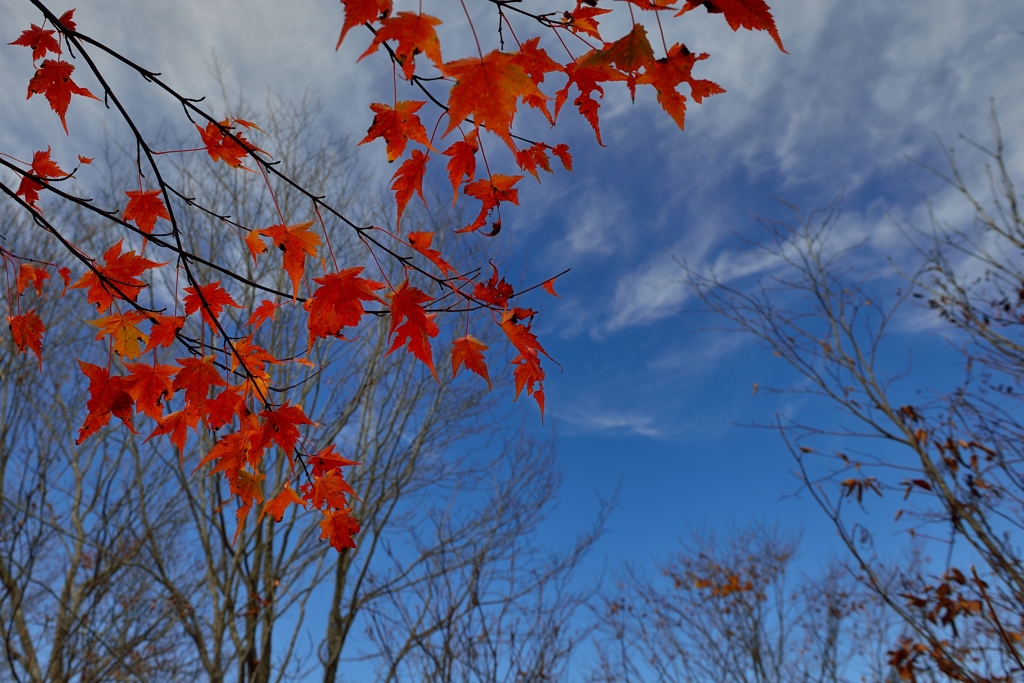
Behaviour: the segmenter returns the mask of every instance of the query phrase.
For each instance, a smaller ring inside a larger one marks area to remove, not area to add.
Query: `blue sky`
[[[835,546],[834,534],[810,501],[781,495],[796,490],[792,463],[775,433],[742,428],[737,424],[771,421],[777,411],[809,422],[827,415],[805,399],[752,392],[752,384],[788,387],[795,377],[769,353],[735,333],[707,329],[715,320],[678,311],[694,307],[674,257],[738,283],[772,272],[773,265],[743,249],[741,238],[758,239],[760,230],[751,215],[791,219],[776,197],[810,210],[845,192],[844,213],[836,238],[849,245],[863,241],[858,268],[878,292],[891,292],[899,284],[885,258],[911,264],[914,255],[893,225],[893,219],[925,224],[925,197],[950,222],[970,218],[961,201],[935,177],[907,159],[943,164],[936,136],[960,149],[969,180],[981,189],[980,161],[956,136],[988,142],[989,98],[994,98],[1009,146],[1010,168],[1024,171],[1024,91],[1019,64],[1024,45],[1024,4],[1003,0],[776,0],[772,9],[789,55],[780,53],[766,34],[732,33],[721,19],[698,11],[677,37],[695,51],[712,53],[698,73],[721,84],[728,92],[689,109],[686,131],[680,132],[644,90],[632,105],[623,90],[612,89],[601,110],[607,148],[598,147],[589,128],[572,115],[547,139],[571,144],[576,172],[522,182],[521,210],[505,212],[502,237],[513,267],[532,282],[571,266],[573,272],[556,283],[563,299],[536,298],[542,313],[534,329],[565,371],[552,368],[546,384],[550,422],[556,427],[565,486],[549,539],[585,526],[596,508],[596,498],[619,488],[620,502],[592,565],[663,556],[690,523],[762,519],[802,528],[808,556]],[[225,65],[225,85],[259,100],[269,91],[294,99],[310,91],[324,101],[331,129],[360,138],[370,122],[368,103],[389,98],[390,78],[382,55],[353,64],[366,39],[354,34],[337,54],[333,49],[343,16],[338,2],[278,3],[267,0],[177,0],[171,4],[82,0],[75,18],[123,50],[196,95],[219,93],[209,67],[214,54]],[[24,139],[58,139],[54,116],[25,119],[23,55],[0,49],[0,86],[9,96],[0,103],[0,150],[29,155]],[[893,344],[919,353],[913,383],[943,385],[955,372],[938,329],[921,311],[907,311]],[[27,3],[0,0],[6,28],[39,21]],[[382,183],[392,171],[378,146],[362,150],[360,160]],[[73,102],[71,128],[99,123],[100,112]],[[29,103],[43,113],[42,97]]]

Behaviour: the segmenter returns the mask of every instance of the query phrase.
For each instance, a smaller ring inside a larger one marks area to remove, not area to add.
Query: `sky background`
[[[793,464],[776,433],[742,427],[749,422],[771,422],[777,412],[808,423],[830,417],[806,398],[752,392],[752,385],[787,387],[796,380],[783,364],[743,335],[714,329],[715,319],[682,311],[697,307],[681,280],[680,259],[739,285],[776,271],[743,245],[764,235],[753,216],[792,220],[780,199],[809,211],[845,194],[836,244],[863,244],[856,266],[870,287],[889,294],[900,284],[886,258],[912,265],[914,256],[894,221],[927,225],[926,198],[939,216],[955,224],[971,217],[956,193],[910,159],[942,167],[941,141],[956,148],[969,182],[983,190],[982,161],[958,136],[989,143],[989,107],[993,98],[1006,136],[1011,170],[1024,171],[1024,83],[1019,66],[1024,44],[1024,3],[999,0],[778,0],[771,5],[787,54],[780,53],[766,33],[732,32],[722,19],[696,10],[671,38],[712,56],[695,72],[722,85],[728,92],[691,106],[681,132],[643,88],[632,105],[624,90],[611,87],[600,112],[606,149],[598,146],[589,127],[567,106],[561,124],[551,134],[527,124],[523,133],[571,145],[576,171],[521,181],[521,209],[503,211],[502,244],[511,270],[533,283],[571,266],[556,285],[562,299],[539,296],[529,302],[542,310],[534,329],[564,371],[551,367],[546,384],[548,422],[557,432],[560,465],[565,474],[562,502],[547,528],[546,542],[568,542],[567,531],[586,528],[601,498],[618,491],[618,506],[591,560],[592,571],[665,556],[689,525],[766,521],[804,530],[805,560],[812,563],[836,546],[835,534],[811,501],[797,496]],[[390,100],[390,70],[382,53],[354,64],[369,38],[354,30],[339,52],[333,51],[343,16],[338,2],[283,3],[266,0],[177,0],[171,3],[81,0],[75,17],[81,27],[156,70],[185,93],[221,102],[211,63],[221,63],[225,88],[261,102],[270,92],[293,101],[308,93],[322,100],[330,130],[360,139],[371,121],[369,102]],[[22,157],[63,133],[39,96],[27,105],[21,100],[28,74],[23,53],[0,49],[0,149]],[[917,360],[908,386],[945,386],[956,379],[956,366],[940,328],[921,311],[907,310],[892,341],[898,354],[913,347]],[[39,18],[28,3],[0,0],[6,34]],[[360,163],[382,183],[390,176],[381,142],[360,148]],[[101,109],[74,101],[68,118],[72,131],[100,124]],[[447,60],[468,53],[464,35],[441,35]],[[535,420],[533,402],[521,401],[524,413]],[[138,83],[124,83],[133,96],[143,92]]]

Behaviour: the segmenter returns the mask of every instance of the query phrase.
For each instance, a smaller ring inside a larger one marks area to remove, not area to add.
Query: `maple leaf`
[[[231,129],[231,119],[225,119],[217,125],[213,122],[208,122],[205,130],[196,125],[209,155],[215,161],[223,161],[228,165],[234,168],[244,168],[241,164],[249,152],[266,152],[251,143],[241,134],[226,135],[222,129]]]
[[[258,229],[252,229],[244,240],[256,266],[257,262],[257,256],[266,252],[267,248],[266,244],[261,240],[262,231]]]
[[[571,13],[565,11],[562,23],[575,33],[584,33],[597,39],[602,40],[598,30],[598,22],[595,17],[609,13],[613,10],[599,8],[585,5],[581,2],[578,2],[577,6]]]
[[[144,351],[148,351],[160,347],[169,347],[175,341],[177,333],[183,328],[186,320],[184,316],[169,316],[158,314],[154,314],[149,317],[153,322],[150,330],[149,341]]]
[[[27,263],[21,263],[19,269],[16,284],[17,294],[22,295],[27,287],[31,284],[34,286],[37,296],[41,296],[45,281],[51,277],[47,270],[43,267],[37,268],[31,264]]]
[[[171,444],[175,446],[183,456],[184,447],[187,440],[187,430],[191,428],[198,433],[199,411],[187,404],[182,410],[176,411],[162,417],[156,418],[158,425],[147,438],[144,443],[160,435],[169,434]]]
[[[593,58],[614,66],[626,75],[626,80],[631,96],[635,98],[635,88],[640,69],[649,69],[654,60],[654,53],[646,34],[646,29],[640,24],[634,24],[630,32],[618,40],[608,46]]]
[[[524,177],[520,175],[512,176],[501,174],[494,174],[488,179],[483,179],[467,184],[464,189],[465,194],[481,200],[483,204],[477,218],[467,226],[455,231],[459,233],[475,231],[486,224],[487,218],[491,210],[498,207],[499,203],[503,201],[518,205],[518,191],[513,186]]]
[[[162,400],[173,395],[172,376],[179,369],[174,366],[155,363],[151,365],[143,363],[126,363],[125,366],[129,373],[127,385],[127,391],[135,402],[136,410],[142,412],[158,422],[163,415],[163,407]]]
[[[515,156],[516,161],[521,170],[528,172],[536,178],[539,183],[538,167],[543,170],[549,173],[553,173],[547,153],[548,146],[543,143],[537,143],[527,148],[516,151]]]
[[[121,254],[123,239],[108,249],[103,256],[104,266],[94,265],[95,271],[91,270],[82,275],[70,288],[87,288],[87,302],[95,304],[98,312],[103,313],[107,311],[115,298],[134,302],[146,284],[137,277],[147,270],[167,264],[152,261],[144,257],[136,255],[134,250]]]
[[[134,309],[122,314],[118,313],[88,322],[100,330],[95,339],[99,340],[108,335],[112,338],[114,352],[123,358],[136,358],[142,353],[142,346],[148,342],[148,336],[138,329],[138,324],[148,318]]]
[[[335,445],[331,444],[320,451],[315,455],[307,457],[307,462],[311,469],[311,473],[313,477],[321,477],[327,472],[333,470],[338,470],[343,467],[359,465],[360,463],[347,459],[335,452]]]
[[[45,151],[41,150],[34,152],[30,170],[32,174],[41,178],[53,178],[62,177],[68,175],[50,158],[51,150],[49,146]],[[42,189],[45,185],[36,180],[23,176],[15,195],[24,196],[27,204],[34,205],[39,199],[38,190]]]
[[[539,48],[539,37],[533,37],[521,44],[519,51],[513,54],[513,61],[522,68],[534,83],[539,86],[545,79],[545,74],[555,72],[565,72],[564,67],[549,56],[543,48]],[[549,98],[539,93],[523,95],[523,102],[529,106],[541,110],[549,122],[554,125],[554,120],[547,107],[547,102]]]
[[[665,58],[656,60],[636,82],[653,85],[656,89],[658,102],[682,130],[685,126],[686,98],[675,89],[678,85],[685,82],[690,85],[692,97],[699,104],[704,97],[725,92],[722,88],[712,81],[692,79],[691,71],[696,61],[707,59],[709,55],[705,53],[698,55],[690,52],[682,45],[675,43]]]
[[[399,101],[394,109],[385,104],[375,103],[369,105],[375,116],[365,138],[357,144],[361,145],[370,142],[381,137],[386,141],[387,162],[392,162],[404,153],[408,139],[420,143],[433,150],[424,127],[416,113],[425,103],[421,101]]]
[[[572,172],[572,157],[569,151],[568,145],[561,143],[552,148],[552,154],[558,157],[566,171]]]
[[[7,321],[11,330],[13,340],[20,353],[27,353],[26,349],[30,350],[37,356],[40,372],[42,363],[42,338],[45,331],[45,326],[34,308],[23,314],[12,316],[7,316]]]
[[[546,292],[553,296],[560,298],[560,295],[555,292],[554,287],[555,277],[542,283],[542,289]]]
[[[514,309],[504,313],[500,323],[502,329],[519,354],[511,362],[515,366],[514,377],[516,387],[515,400],[517,400],[524,388],[529,396],[533,396],[539,407],[543,419],[545,397],[543,391],[544,372],[540,365],[540,353],[550,358],[530,329],[530,324],[523,325],[519,320],[533,316],[533,312]]]
[[[276,408],[263,411],[259,414],[264,420],[262,427],[260,445],[265,446],[271,443],[275,443],[291,458],[300,435],[297,427],[303,425],[315,426],[315,423],[308,418],[300,406],[290,405],[287,401],[282,405]]]
[[[428,366],[432,373],[436,377],[429,338],[438,336],[439,328],[433,320],[433,316],[426,313],[422,305],[432,300],[430,296],[412,285],[406,279],[391,295],[391,321],[388,336],[394,335],[394,341],[387,354],[394,352],[408,341],[408,351]]]
[[[319,509],[325,505],[330,508],[343,508],[347,506],[345,495],[355,496],[355,492],[345,480],[340,469],[332,469],[320,476],[314,476],[312,486],[308,490],[313,507]]]
[[[125,191],[129,199],[123,213],[122,219],[127,222],[133,220],[140,229],[147,234],[152,233],[157,219],[162,218],[169,221],[170,217],[162,199],[160,190],[137,191]]]
[[[330,336],[341,336],[342,328],[357,326],[364,313],[363,302],[374,301],[383,302],[375,291],[384,288],[383,283],[360,277],[363,267],[353,267],[319,278],[314,278],[314,282],[321,285],[307,302],[306,307],[309,313],[307,324],[310,336],[310,345],[317,338],[324,338]]]
[[[203,319],[211,328],[216,335],[217,333],[216,319],[220,316],[224,306],[231,306],[237,308],[241,308],[221,285],[219,280],[209,284],[196,287],[185,287],[184,290],[187,294],[184,298],[185,315],[189,315],[201,309]]]
[[[228,477],[232,495],[238,496],[243,503],[236,513],[237,524],[236,533],[233,539],[232,544],[236,541],[244,525],[245,520],[255,500],[262,503],[264,499],[261,482],[267,475],[258,472],[253,473],[243,470],[239,470]]]
[[[276,309],[283,304],[273,302],[270,300],[264,299],[258,307],[256,307],[248,320],[245,324],[247,326],[252,326],[255,331],[266,321],[275,319]]]
[[[90,397],[87,403],[88,412],[75,443],[80,444],[89,436],[108,424],[111,416],[119,418],[133,433],[137,433],[132,425],[132,409],[135,401],[128,392],[129,379],[116,375],[111,376],[105,368],[79,360],[79,365],[83,373],[90,381],[89,391]]]
[[[440,256],[440,251],[431,248],[433,237],[433,233],[427,232],[411,232],[408,236],[408,240],[411,247],[431,261],[445,276],[456,273],[455,269]]]
[[[58,273],[63,280],[64,286],[61,294],[62,298],[66,293],[66,291],[70,285],[70,269],[66,267],[58,267]]]
[[[351,510],[347,508],[339,510],[323,510],[324,519],[320,522],[321,532],[320,540],[329,540],[332,547],[339,551],[348,548],[356,548],[353,538],[360,530],[360,526],[357,520],[351,516]]]
[[[365,52],[360,56],[358,61],[371,54],[376,52],[381,43],[387,40],[395,40],[399,44],[394,49],[395,58],[402,67],[403,74],[408,81],[412,78],[415,68],[414,60],[416,54],[422,53],[443,71],[439,39],[434,27],[442,23],[441,20],[429,15],[403,11],[392,17],[381,19],[381,28],[377,30],[373,40]]]
[[[28,47],[32,49],[32,61],[34,62],[44,57],[48,52],[52,52],[56,54],[62,54],[58,41],[54,38],[55,30],[45,30],[40,26],[31,23],[31,28],[23,31],[20,37],[8,44]]]
[[[300,496],[286,483],[281,492],[262,507],[260,514],[257,520],[257,524],[261,521],[264,515],[268,514],[277,522],[281,521],[288,507],[293,504],[297,504],[305,507],[306,504]]]
[[[176,359],[181,367],[176,374],[172,386],[173,391],[184,389],[185,393],[185,402],[194,406],[198,406],[206,400],[211,386],[227,386],[214,363],[215,356],[211,355],[200,358],[183,358]]]
[[[348,31],[355,26],[372,22],[389,15],[392,9],[392,0],[342,0],[345,18],[339,39],[336,45],[336,50],[339,48]]]
[[[73,20],[73,16],[76,9],[73,8],[64,12],[58,19],[57,23],[62,27],[69,31],[73,32],[77,30],[76,24]]]
[[[451,132],[467,118],[472,117],[475,124],[483,127],[497,135],[513,150],[510,129],[515,115],[517,98],[546,98],[517,60],[516,55],[495,50],[481,58],[468,58],[445,64],[443,69],[446,75],[457,79],[449,94],[449,124],[445,134]]]
[[[242,364],[246,372],[246,391],[253,393],[265,401],[268,394],[268,386],[270,377],[265,368],[265,363],[278,364],[282,363],[260,346],[254,344],[251,335],[234,342],[231,365],[231,371],[234,372],[238,365]]]
[[[88,165],[92,163],[94,159],[93,158],[85,157],[81,155],[78,155],[79,164]]]
[[[499,274],[496,266],[492,263],[493,272],[491,277],[487,283],[479,282],[475,284],[472,297],[486,304],[503,308],[507,305],[507,301],[514,293],[513,287],[502,278],[499,281]]]
[[[453,341],[452,360],[453,380],[457,374],[459,367],[464,365],[467,369],[485,379],[490,390],[491,384],[483,354],[489,348],[473,336],[468,335]]]
[[[319,235],[309,229],[315,221],[311,221],[289,226],[281,224],[273,225],[260,231],[265,235],[273,240],[274,244],[283,252],[283,268],[288,273],[293,285],[293,301],[297,296],[299,283],[304,273],[305,258],[307,255],[315,257],[317,253],[317,248],[321,242]]]
[[[709,13],[722,13],[732,30],[736,31],[741,27],[750,30],[762,30],[767,31],[777,44],[781,51],[786,52],[784,48],[768,5],[762,0],[688,0],[676,16],[681,15],[703,5]]]
[[[397,224],[400,224],[401,217],[414,192],[419,194],[422,201],[426,204],[422,189],[422,184],[426,168],[426,164],[429,158],[418,149],[414,149],[410,158],[403,162],[392,178],[391,188],[396,192],[397,216]]]
[[[207,400],[205,404],[206,416],[206,423],[209,428],[215,430],[231,422],[236,415],[243,419],[248,412],[245,402],[245,385],[230,385],[211,399]]]
[[[454,143],[441,153],[451,158],[446,167],[453,190],[453,207],[457,201],[459,188],[464,177],[469,181],[474,181],[476,165],[475,155],[479,148],[477,131],[475,128],[462,140]]]
[[[575,64],[571,63],[566,65],[567,82],[563,88],[555,93],[555,118],[567,99],[570,87],[575,85],[581,94],[573,102],[595,131],[598,143],[603,146],[599,124],[598,112],[600,105],[591,95],[596,91],[603,98],[605,90],[598,84],[602,82],[627,80],[627,76],[612,67],[603,57],[603,52],[592,50],[581,57]]]
[[[53,111],[57,113],[67,135],[66,113],[73,94],[94,99],[98,99],[87,89],[77,85],[72,79],[71,75],[75,69],[74,65],[64,61],[56,61],[47,59],[43,62],[29,82],[27,100],[36,94],[44,94]]]

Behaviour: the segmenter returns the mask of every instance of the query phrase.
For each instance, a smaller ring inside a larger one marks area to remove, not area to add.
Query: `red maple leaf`
[[[521,44],[519,51],[513,54],[513,62],[523,68],[532,81],[538,86],[545,81],[545,74],[554,72],[559,73],[566,71],[562,65],[550,58],[544,49],[539,47],[539,37],[533,37]],[[547,107],[549,97],[539,93],[523,95],[523,102],[529,106],[541,110],[549,122],[554,125],[554,120]]]
[[[387,162],[392,162],[404,154],[408,139],[420,143],[433,150],[425,129],[416,113],[425,103],[421,101],[399,101],[394,109],[385,104],[374,103],[369,106],[375,113],[374,119],[363,140],[357,144],[361,145],[382,137],[386,143]]]
[[[12,316],[7,316],[7,321],[11,330],[13,340],[20,353],[27,353],[26,349],[30,350],[37,356],[40,372],[42,361],[42,338],[45,331],[45,327],[39,315],[33,309],[23,314]]]
[[[270,300],[264,299],[258,307],[256,307],[248,320],[245,324],[247,326],[252,326],[255,331],[266,321],[275,319],[276,309],[283,304],[273,302]]]
[[[412,78],[415,68],[414,60],[416,54],[424,53],[441,70],[442,62],[439,39],[434,27],[441,24],[441,20],[429,15],[403,11],[392,17],[381,19],[381,28],[377,30],[373,40],[367,50],[360,56],[359,60],[377,51],[380,44],[387,40],[395,40],[399,44],[393,49],[397,62],[402,65],[403,74],[407,80]]]
[[[401,217],[414,192],[419,194],[422,201],[426,204],[422,189],[422,184],[429,156],[424,155],[419,149],[414,149],[410,158],[403,162],[392,178],[391,188],[396,192],[397,216],[397,224],[400,224]]]
[[[520,353],[511,361],[515,365],[514,378],[516,387],[515,400],[517,400],[523,389],[537,401],[543,419],[545,399],[543,389],[544,372],[540,365],[540,353],[550,358],[530,329],[530,324],[522,324],[521,319],[532,317],[533,312],[514,309],[504,312],[500,325],[513,346]]]
[[[217,125],[213,122],[208,122],[205,130],[196,125],[209,155],[215,161],[223,161],[230,166],[236,168],[243,168],[242,163],[249,152],[265,152],[251,143],[241,134],[226,135],[223,129],[231,129],[231,119],[225,119]],[[236,118],[235,123],[248,124]]]
[[[260,446],[265,446],[271,443],[275,443],[291,458],[300,435],[297,426],[304,425],[315,426],[315,423],[308,418],[300,406],[290,405],[287,401],[282,405],[276,408],[263,411],[259,414],[264,420],[262,427]]]
[[[244,240],[248,249],[253,259],[254,265],[257,263],[257,256],[266,252],[267,248],[266,244],[261,240],[262,231],[258,229],[252,229]]]
[[[30,168],[32,174],[41,178],[53,178],[62,177],[68,175],[50,158],[51,150],[49,146],[45,151],[41,150],[35,152]],[[36,180],[23,176],[16,194],[23,196],[28,204],[33,205],[39,200],[38,190],[42,189],[45,185]]]
[[[547,99],[539,90],[536,84],[517,61],[519,57],[515,54],[493,51],[481,58],[468,58],[445,64],[443,69],[446,75],[457,79],[449,94],[448,107],[449,124],[445,135],[458,127],[466,118],[471,117],[477,126],[482,126],[504,140],[509,147],[514,149],[510,130],[516,111],[516,104],[518,97]]]
[[[480,212],[475,220],[467,226],[455,231],[459,233],[475,231],[486,224],[487,218],[491,210],[497,208],[500,202],[509,202],[518,206],[518,191],[513,186],[524,177],[520,175],[512,176],[501,174],[494,174],[488,179],[482,179],[466,185],[464,189],[465,194],[477,198],[483,202]]]
[[[209,394],[210,386],[227,386],[214,362],[216,357],[211,355],[200,358],[190,358],[176,359],[181,367],[176,374],[172,386],[173,391],[185,389],[185,403],[197,407],[205,401]]]
[[[654,61],[654,53],[646,34],[646,29],[640,24],[634,24],[630,32],[601,51],[595,58],[614,66],[626,76],[626,80],[632,97],[635,97],[635,85],[641,69],[647,70]]]
[[[471,182],[475,177],[476,164],[475,155],[479,148],[478,133],[475,128],[462,140],[454,143],[441,153],[451,158],[446,167],[453,190],[453,206],[457,200],[459,188],[464,178]]]
[[[323,510],[324,519],[320,522],[321,532],[320,540],[329,540],[332,547],[339,551],[348,548],[356,548],[353,538],[360,530],[360,526],[357,520],[351,516],[351,510],[346,508],[338,510]]]
[[[433,237],[433,233],[429,232],[411,232],[408,236],[408,240],[411,247],[431,261],[445,276],[456,273],[455,269],[441,257],[439,250],[431,248]]]
[[[197,427],[199,422],[199,411],[191,406],[186,404],[182,410],[176,411],[157,419],[158,426],[154,430],[147,438],[144,443],[160,435],[169,434],[171,444],[177,447],[179,453],[183,455],[184,447],[187,440],[187,430],[191,428],[198,433]]]
[[[44,60],[29,83],[27,100],[36,94],[44,94],[51,107],[58,115],[67,134],[68,132],[65,116],[73,94],[94,99],[98,99],[87,89],[77,85],[72,79],[71,75],[75,69],[74,65],[64,61]]]
[[[486,304],[503,308],[507,305],[507,301],[514,293],[513,287],[502,278],[499,281],[499,272],[492,262],[492,275],[488,282],[479,282],[475,284],[472,297]]]
[[[139,294],[146,284],[137,277],[147,270],[167,264],[155,262],[135,254],[134,250],[121,254],[123,239],[106,251],[103,256],[104,265],[94,265],[95,271],[91,270],[82,275],[70,288],[87,288],[87,301],[96,305],[98,312],[103,313],[109,309],[114,299],[136,301]]]
[[[317,256],[317,248],[321,242],[319,235],[309,229],[315,221],[311,220],[307,222],[288,226],[281,224],[273,225],[260,231],[265,235],[271,238],[276,246],[283,252],[283,268],[288,273],[293,285],[293,301],[297,294],[299,283],[304,273],[305,256]]]
[[[340,469],[332,469],[319,476],[314,476],[312,485],[306,488],[313,507],[319,509],[325,505],[329,508],[343,508],[347,506],[345,495],[355,496],[355,492],[345,480]]]
[[[126,389],[135,402],[136,410],[140,411],[155,420],[159,420],[163,415],[163,407],[162,400],[173,395],[172,377],[178,369],[174,366],[160,364],[126,363],[125,366],[129,373]]]
[[[245,401],[245,385],[230,385],[211,399],[207,400],[204,406],[206,413],[206,423],[209,428],[215,430],[231,422],[236,415],[243,419],[248,413]]]
[[[229,306],[237,308],[242,308],[221,285],[219,280],[206,285],[202,285],[197,288],[193,287],[185,287],[184,290],[187,294],[184,298],[185,315],[189,315],[201,309],[203,318],[216,335],[217,329],[216,319],[220,316],[224,306]]]
[[[454,340],[452,354],[452,374],[453,380],[457,374],[459,367],[464,365],[467,369],[485,379],[490,390],[491,384],[483,354],[489,348],[473,336],[467,336]]]
[[[768,5],[762,0],[688,0],[676,16],[683,14],[703,4],[709,13],[723,13],[732,30],[736,31],[741,27],[750,30],[762,30],[767,31],[777,44],[781,51],[786,52],[782,43]]]
[[[408,343],[408,351],[428,366],[436,378],[429,338],[438,336],[439,328],[433,320],[433,316],[426,313],[422,304],[433,300],[430,296],[412,285],[406,280],[391,294],[391,322],[389,330],[389,338],[394,335],[393,343],[387,354],[391,353]]]
[[[56,54],[61,54],[61,50],[58,42],[54,36],[56,32],[53,30],[45,30],[40,26],[31,23],[31,28],[23,31],[20,37],[8,44],[28,47],[32,49],[32,62],[37,61],[45,56],[47,52],[52,52]]]
[[[336,50],[339,48],[345,36],[350,29],[358,25],[373,22],[389,15],[392,9],[392,0],[342,0],[345,18],[339,39],[336,46]]]
[[[312,476],[317,477],[321,477],[327,472],[349,466],[359,465],[360,463],[347,459],[335,452],[335,445],[331,444],[320,451],[316,455],[307,457],[307,462],[311,469]]]
[[[73,20],[73,16],[76,9],[73,8],[64,12],[58,19],[57,23],[62,27],[69,31],[73,32],[77,30],[76,24]]]
[[[602,9],[585,5],[581,2],[578,2],[577,6],[571,13],[565,11],[562,23],[575,33],[584,33],[602,41],[602,39],[598,31],[598,21],[594,18],[613,11],[609,9]]]
[[[89,436],[108,424],[111,416],[121,419],[131,432],[136,433],[132,423],[132,411],[134,400],[127,390],[130,383],[128,379],[117,375],[111,376],[105,368],[79,360],[78,362],[83,373],[90,381],[89,391],[90,397],[87,403],[88,412],[75,443],[80,444]]]
[[[157,219],[162,218],[169,221],[170,217],[162,199],[160,190],[137,191],[125,191],[129,199],[123,213],[123,221],[129,221],[134,220],[138,227],[147,234],[152,233]]]
[[[626,76],[612,66],[604,59],[601,51],[593,50],[580,57],[575,64],[571,63],[566,65],[567,82],[563,88],[555,93],[555,118],[567,99],[570,87],[575,85],[581,94],[572,102],[594,129],[598,143],[602,145],[598,113],[600,105],[591,95],[596,91],[603,99],[604,89],[598,84],[602,82],[627,80]]]
[[[330,336],[341,336],[341,330],[345,327],[353,327],[358,325],[364,313],[363,302],[373,301],[382,302],[376,291],[384,287],[383,283],[360,277],[363,267],[353,267],[319,278],[314,278],[314,282],[321,285],[307,302],[306,307],[309,313],[308,326],[311,345],[316,338],[324,338]]]
[[[25,290],[30,284],[34,286],[37,296],[41,296],[45,281],[51,277],[47,270],[43,267],[38,268],[29,263],[21,263],[16,282],[16,288],[19,295],[23,294]]]

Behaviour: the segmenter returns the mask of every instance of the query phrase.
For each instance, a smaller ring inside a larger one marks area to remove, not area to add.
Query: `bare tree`
[[[975,216],[972,226],[951,226],[932,214],[929,229],[903,228],[923,260],[889,302],[858,276],[856,249],[837,249],[838,205],[801,219],[797,226],[766,222],[771,240],[763,249],[778,260],[781,274],[762,280],[750,291],[691,269],[686,272],[691,285],[709,307],[755,337],[799,372],[803,379],[799,391],[824,399],[845,416],[840,425],[807,425],[779,419],[777,424],[800,468],[807,489],[836,526],[865,582],[901,619],[904,631],[889,655],[902,680],[1012,681],[1024,675],[1024,574],[1019,539],[1024,486],[1020,385],[1024,377],[1024,343],[1019,336],[1024,287],[1024,223],[997,121],[992,115],[993,149],[970,143],[984,158],[990,200],[983,200],[969,187],[951,150],[948,172],[939,174],[961,195]],[[894,363],[887,345],[889,328],[910,301],[918,301],[950,324],[960,350],[962,381],[953,391],[925,391],[918,403],[907,403],[906,368]],[[896,495],[910,501],[899,514],[911,533],[944,544],[945,568],[935,577],[914,566],[900,568],[895,578],[886,576],[870,542],[873,533],[856,511],[880,497]],[[849,442],[843,449],[817,453],[813,442],[819,437]]]

